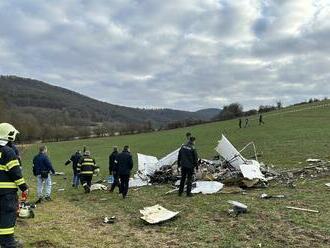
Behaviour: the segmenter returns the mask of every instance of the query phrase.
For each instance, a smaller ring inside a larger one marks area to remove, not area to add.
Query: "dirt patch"
[[[33,247],[40,248],[54,248],[59,247],[59,246],[52,242],[48,240],[40,240],[42,241],[37,241],[29,244],[32,245]]]

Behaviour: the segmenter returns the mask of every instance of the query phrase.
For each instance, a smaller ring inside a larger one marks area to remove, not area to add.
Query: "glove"
[[[22,201],[26,201],[28,196],[28,189],[24,191],[23,191],[21,195]]]

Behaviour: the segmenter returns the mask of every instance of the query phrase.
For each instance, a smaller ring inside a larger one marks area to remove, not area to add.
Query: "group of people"
[[[16,221],[18,202],[17,192],[19,188],[23,192],[24,196],[28,196],[28,187],[22,175],[21,166],[18,151],[13,143],[19,131],[9,123],[0,123],[0,246],[5,248],[22,247],[22,244],[14,238],[14,228]],[[113,192],[117,186],[123,198],[126,198],[128,192],[130,175],[133,168],[133,161],[129,146],[125,145],[121,153],[116,146],[109,157],[109,175],[114,177],[110,192]],[[178,155],[178,168],[181,168],[181,178],[179,190],[180,197],[183,193],[187,183],[186,192],[188,197],[192,196],[191,192],[192,186],[193,174],[198,168],[198,156],[195,147],[195,137],[191,136],[191,132],[186,134],[187,142],[182,145]],[[51,175],[55,174],[55,170],[47,154],[47,146],[41,146],[38,153],[33,160],[33,173],[37,179],[37,203],[51,200],[51,188],[52,186]],[[72,163],[73,172],[72,187],[78,187],[80,181],[86,193],[90,192],[92,177],[99,169],[89,151],[84,148],[83,153],[79,150],[66,161],[65,165]]]
[[[259,125],[265,124],[265,122],[263,120],[263,115],[260,114],[258,120]],[[249,119],[247,117],[245,120],[244,128],[248,127],[249,123]],[[239,118],[239,124],[238,122],[239,128],[242,128],[242,120],[243,119]]]

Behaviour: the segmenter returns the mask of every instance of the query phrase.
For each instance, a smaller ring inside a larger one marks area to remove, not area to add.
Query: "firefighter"
[[[118,148],[114,146],[113,151],[109,157],[109,174],[112,175],[113,175],[113,182],[111,186],[110,193],[111,191],[112,193],[117,185],[119,189],[119,193],[121,193],[120,191],[120,187],[118,171],[118,163],[116,159],[116,158],[118,154]]]
[[[98,168],[100,167],[96,166],[96,164],[95,159],[91,157],[90,151],[86,150],[78,163],[77,168],[77,172],[79,173],[81,184],[83,185],[85,192],[86,193],[90,193],[90,191],[91,183],[94,172],[98,171],[99,170]]]
[[[65,162],[65,165],[67,165],[71,163],[72,161],[73,176],[72,183],[72,187],[76,187],[77,188],[79,184],[79,175],[77,171],[77,167],[78,163],[80,160],[82,156],[81,151],[79,150],[77,150],[76,153],[71,156],[70,159]]]
[[[184,145],[180,148],[178,156],[178,165],[179,169],[181,166],[181,178],[179,190],[179,196],[181,196],[184,190],[185,182],[187,177],[187,196],[192,196],[191,192],[192,184],[192,178],[194,173],[194,169],[198,169],[198,157],[197,152],[194,146],[195,144],[195,137],[190,137],[189,141]]]
[[[27,196],[28,188],[22,175],[19,162],[15,153],[11,147],[7,146],[8,142],[15,140],[16,136],[19,132],[11,124],[5,123],[1,123],[0,126],[0,247],[5,248],[9,248],[22,247],[22,244],[14,238],[14,228],[16,221],[16,213],[18,205],[18,199],[17,195],[18,187]]]

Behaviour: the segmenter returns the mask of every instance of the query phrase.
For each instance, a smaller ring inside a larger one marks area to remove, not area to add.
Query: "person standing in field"
[[[118,173],[120,180],[120,190],[124,199],[126,198],[128,191],[130,174],[133,167],[133,161],[132,156],[130,152],[129,147],[130,146],[126,145],[121,153],[119,153],[116,157],[116,159],[118,163]]]
[[[33,162],[33,173],[37,178],[37,195],[38,199],[35,204],[41,203],[44,198],[47,202],[51,200],[51,196],[52,182],[50,173],[55,174],[55,171],[47,155],[47,147],[45,146],[40,146],[39,150],[39,154],[34,157]],[[45,193],[43,193],[44,187],[44,183],[45,185]]]
[[[240,117],[239,122],[239,128],[242,128],[242,119]]]
[[[265,124],[263,120],[263,118],[262,114],[260,114],[259,119],[259,125],[264,124]]]
[[[249,120],[247,117],[245,120],[245,124],[244,128],[246,128],[248,126]]]
[[[119,188],[119,193],[121,193],[120,188],[119,178],[118,171],[118,163],[117,158],[118,152],[118,148],[115,146],[113,149],[113,151],[109,157],[109,173],[110,177],[112,174],[113,178],[113,182],[110,189],[110,192],[113,192],[116,186]]]
[[[90,151],[86,150],[78,163],[77,167],[77,171],[80,177],[80,180],[83,187],[84,187],[85,193],[90,193],[90,189],[93,175],[96,170],[100,167],[96,166],[96,164],[95,159],[91,157]]]
[[[187,178],[187,196],[190,197],[192,196],[191,192],[192,186],[192,179],[194,172],[195,168],[197,171],[198,167],[198,156],[197,152],[195,148],[195,137],[190,137],[189,141],[184,145],[180,148],[178,156],[178,168],[181,168],[181,178],[179,190],[179,196],[181,196],[184,190],[185,183]]]
[[[17,195],[18,187],[27,197],[28,191],[28,187],[22,175],[18,158],[13,149],[7,145],[10,141],[14,141],[18,132],[15,127],[8,123],[1,123],[0,126],[0,247],[6,248],[19,247],[23,247],[23,244],[14,238],[14,229],[16,222],[16,218],[18,203],[18,199]]]
[[[79,185],[79,174],[77,170],[77,167],[78,163],[82,157],[82,154],[80,150],[77,150],[76,153],[71,156],[70,159],[65,162],[65,165],[67,165],[71,163],[72,161],[73,176],[72,183],[72,187],[76,187],[76,189]]]

